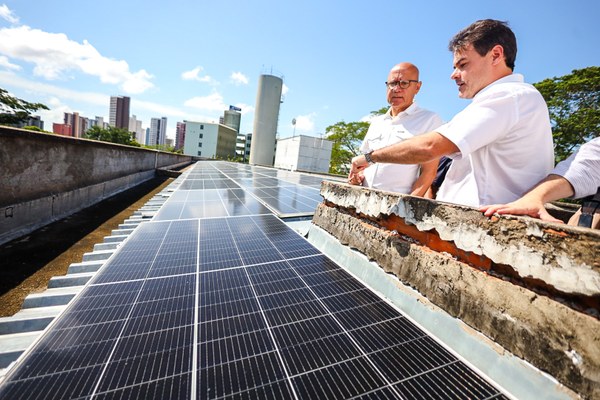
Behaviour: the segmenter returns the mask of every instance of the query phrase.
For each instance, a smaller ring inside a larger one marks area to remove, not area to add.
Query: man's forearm
[[[572,196],[574,193],[574,189],[568,180],[559,175],[550,174],[526,194],[526,196],[538,198],[543,203],[553,201]]]
[[[371,158],[376,162],[399,164],[423,164],[439,158],[445,152],[448,147],[455,146],[442,136],[435,132],[431,132],[426,134],[414,137],[410,139],[376,150],[371,154]],[[449,142],[450,146],[444,142]]]

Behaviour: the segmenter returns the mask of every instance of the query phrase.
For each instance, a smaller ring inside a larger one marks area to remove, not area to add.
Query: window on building
[[[204,125],[202,123],[200,126],[201,131],[202,130],[204,129]]]
[[[200,139],[204,138],[203,137],[203,133],[200,133],[199,136]]]
[[[199,142],[198,145],[198,147],[202,147],[202,142]]]
[[[198,151],[197,154],[199,156],[201,156],[201,151]]]

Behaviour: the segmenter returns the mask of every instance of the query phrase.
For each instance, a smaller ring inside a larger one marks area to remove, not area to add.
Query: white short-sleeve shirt
[[[408,108],[393,118],[389,109],[386,114],[374,117],[361,146],[360,151],[365,153],[385,147],[436,129],[443,123],[442,119],[435,113],[420,107],[415,101]],[[377,163],[368,167],[364,171],[364,177],[363,186],[400,193],[410,193],[419,173],[419,165],[408,165],[381,163]]]
[[[459,152],[448,156],[454,159],[437,194],[437,200],[472,206],[511,202],[519,198],[552,170],[554,162],[553,140],[547,106],[541,94],[532,85],[525,83],[521,74],[512,74],[492,83],[477,93],[469,105],[449,122],[436,130],[459,147]]]
[[[569,157],[557,165],[552,172],[552,174],[560,175],[569,181],[574,189],[574,194],[573,198],[580,198],[595,194],[600,186],[600,137],[596,137],[583,145]]]

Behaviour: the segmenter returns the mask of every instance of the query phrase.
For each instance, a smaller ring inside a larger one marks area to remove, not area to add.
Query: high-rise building
[[[110,105],[109,122],[110,126],[121,128],[127,130],[129,129],[130,101],[130,98],[125,96],[111,96],[110,101]]]
[[[84,133],[88,130],[88,119],[80,116],[78,112],[68,113],[64,112],[64,125],[71,125],[71,136],[79,138],[83,137]]]
[[[222,124],[229,127],[234,128],[239,135],[241,120],[241,109],[234,106],[230,106],[229,109],[224,111],[224,115],[222,119]]]
[[[177,122],[176,129],[176,133],[175,150],[183,149],[185,142],[186,126],[185,122]]]
[[[135,115],[134,115],[130,117],[129,122],[129,126],[128,130],[132,133],[133,139],[137,142],[141,144],[145,144],[145,132],[142,127],[142,121],[137,119]]]
[[[106,129],[108,126],[108,124],[104,122],[104,117],[98,116],[96,116],[95,119],[89,119],[88,122],[88,129],[94,126],[97,126],[102,129]]]
[[[282,91],[283,81],[280,77],[269,75],[261,75],[259,78],[253,129],[253,135],[250,154],[249,163],[258,165],[273,166],[274,160],[277,128]]]
[[[153,118],[151,119],[149,139],[146,144],[149,145],[166,145],[166,136],[167,120],[166,116],[161,118]]]
[[[28,126],[34,126],[39,128],[43,130],[44,128],[44,121],[40,119],[42,118],[39,116],[29,116],[27,119],[13,125],[14,126],[18,128],[22,128]]]

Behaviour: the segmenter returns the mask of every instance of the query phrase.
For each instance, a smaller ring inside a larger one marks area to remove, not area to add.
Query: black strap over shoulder
[[[594,213],[600,212],[600,186],[595,195],[584,198],[582,204],[581,213],[578,224],[579,227],[591,227]]]

